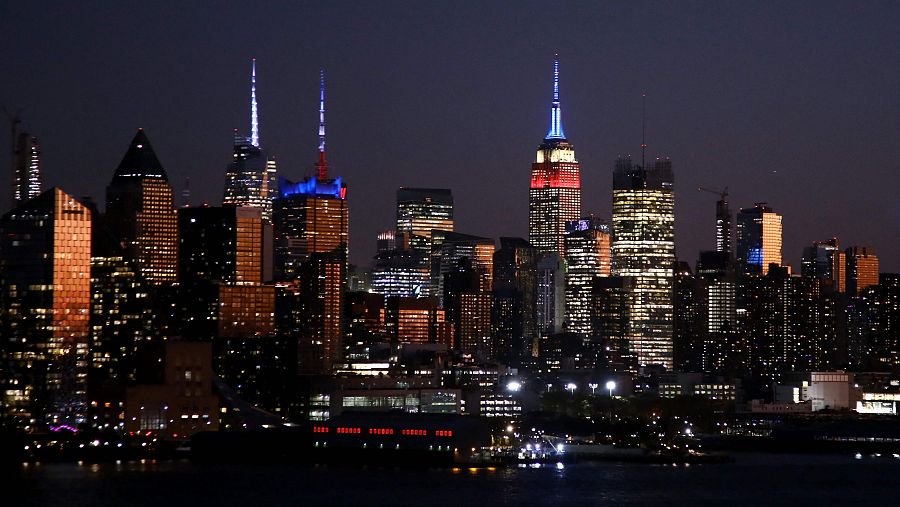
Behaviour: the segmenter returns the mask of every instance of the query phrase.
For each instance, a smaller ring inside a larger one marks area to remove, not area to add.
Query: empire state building
[[[564,253],[565,222],[577,220],[581,217],[581,199],[580,166],[575,157],[574,149],[565,136],[562,123],[559,95],[559,61],[557,57],[554,61],[553,88],[550,128],[542,143],[538,148],[535,161],[532,166],[529,196],[529,242],[543,253],[554,253],[562,257]]]

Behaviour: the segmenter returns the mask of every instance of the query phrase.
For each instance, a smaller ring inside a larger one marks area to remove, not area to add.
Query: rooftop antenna
[[[642,93],[642,131],[641,154],[641,167],[645,169],[645,154],[647,145],[646,142],[646,93]]]
[[[255,147],[259,148],[259,134],[258,111],[258,107],[256,95],[256,59],[252,57],[251,88],[251,128],[250,143]]]

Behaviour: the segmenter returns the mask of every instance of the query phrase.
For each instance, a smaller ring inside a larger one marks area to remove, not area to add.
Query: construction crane
[[[719,195],[721,200],[726,200],[729,194],[727,185],[723,190],[712,189],[702,186],[698,186],[698,191],[703,191]]]

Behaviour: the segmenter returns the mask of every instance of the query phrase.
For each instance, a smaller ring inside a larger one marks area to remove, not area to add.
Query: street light
[[[521,383],[517,381],[510,381],[507,385],[507,390],[511,392],[516,392],[520,391],[521,387]]]
[[[605,386],[606,388],[609,392],[609,396],[612,397],[612,393],[615,388],[616,388],[616,384],[614,381],[610,380],[611,381],[607,381]]]
[[[574,391],[575,391],[577,387],[576,384],[572,383],[569,383],[566,385],[566,389],[570,391],[574,397]]]
[[[591,389],[592,393],[592,397],[595,393],[595,389],[599,387],[599,384],[595,383],[589,383],[588,386]]]

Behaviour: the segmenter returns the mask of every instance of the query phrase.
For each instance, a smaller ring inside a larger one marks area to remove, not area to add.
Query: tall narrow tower
[[[579,220],[581,212],[580,166],[576,159],[573,147],[566,138],[562,124],[559,91],[559,63],[558,55],[554,62],[553,85],[553,98],[551,107],[550,128],[537,152],[535,161],[532,166],[529,196],[529,242],[542,253],[555,253],[562,257],[564,253],[565,222]]]
[[[260,147],[258,107],[256,92],[256,62],[253,58],[251,68],[250,135],[245,137],[235,130],[232,161],[227,168],[223,200],[224,204],[261,209],[263,220],[271,221],[273,201],[278,191],[277,166],[274,157],[268,157]]]
[[[324,96],[324,70],[320,75],[319,131],[319,153],[315,176],[296,182],[282,180],[279,185],[281,195],[275,200],[273,218],[275,234],[275,262],[276,278],[296,288],[295,295],[302,303],[293,324],[300,334],[298,370],[303,373],[318,373],[329,372],[332,365],[342,357],[342,311],[347,269],[348,223],[347,188],[341,177],[329,178],[325,152]]]
[[[674,225],[674,178],[671,162],[667,159],[657,159],[646,167],[634,164],[629,156],[618,159],[613,176],[613,190],[611,262],[611,275],[631,278],[628,298],[628,326],[626,333],[631,353],[636,357],[639,366],[662,365],[671,370],[673,363],[673,307],[672,298],[675,256]]]
[[[41,155],[39,140],[21,128],[21,120],[17,114],[11,121],[12,178],[11,184],[12,188],[12,200],[11,205],[14,207],[30,199],[37,197],[41,192],[40,153]]]

